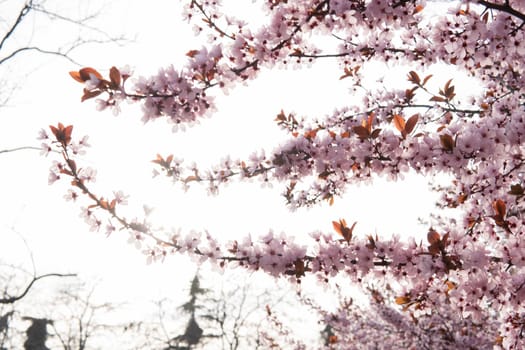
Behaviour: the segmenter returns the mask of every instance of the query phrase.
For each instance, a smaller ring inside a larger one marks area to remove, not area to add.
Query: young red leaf
[[[396,128],[396,129],[402,133],[405,131],[405,121],[403,117],[399,115],[395,114],[393,117],[393,121]]]
[[[110,79],[113,86],[115,88],[119,87],[121,82],[121,76],[120,72],[117,68],[113,66],[110,70]]]
[[[70,125],[66,127],[61,123],[57,123],[59,124],[55,127],[50,125],[50,128],[57,141],[63,145],[65,148],[71,141],[71,136],[73,127],[74,126]]]
[[[418,121],[420,115],[416,114],[412,116],[406,121],[406,122],[404,130],[405,130],[406,134],[410,134],[413,130]]]
[[[407,304],[411,302],[411,300],[409,296],[400,296],[395,298],[395,303],[399,305],[403,305]]]
[[[353,230],[357,222],[354,222],[352,226],[349,228],[346,223],[345,219],[340,219],[339,222],[333,221],[332,223],[334,228],[337,233],[343,237],[345,241],[349,242],[351,239]]]
[[[452,152],[454,148],[455,144],[453,139],[450,135],[446,134],[442,134],[444,135],[440,135],[440,141],[442,146],[444,150],[448,152]]]
[[[349,138],[350,136],[350,132],[348,131],[344,131],[341,135],[340,134],[341,138]]]
[[[421,85],[422,85],[424,86],[433,75],[429,75],[425,77]]]
[[[427,235],[427,239],[430,244],[433,244],[439,242],[441,238],[439,234],[439,233],[432,229],[430,229]]]
[[[378,128],[373,130],[370,136],[370,138],[374,139],[378,137],[382,129]]]
[[[420,79],[418,75],[415,71],[411,71],[408,73],[407,80],[417,85],[420,85]]]
[[[166,164],[166,162],[163,157],[159,154],[157,154],[155,160],[152,160],[152,162],[160,165],[164,167]]]
[[[515,185],[511,185],[511,189],[508,193],[512,195],[519,196],[521,196],[525,194],[525,190],[524,189],[521,185],[522,184],[513,184]]]
[[[369,235],[367,236],[368,242],[365,246],[369,249],[372,250],[376,248],[376,244],[377,236],[376,234],[376,239],[371,235]]]
[[[424,7],[424,6],[420,4],[416,6],[414,10],[414,14],[418,13],[422,11],[423,11]]]
[[[79,75],[83,82],[85,82],[91,79],[92,75],[93,76],[100,80],[103,80],[103,78],[101,74],[97,71],[94,69],[90,67],[86,67],[79,70]]]
[[[367,119],[366,120],[366,125],[362,125],[367,128],[369,133],[371,133],[372,129],[372,125],[375,118],[375,114],[373,112],[369,114]]]
[[[192,58],[200,51],[196,50],[191,50],[187,52],[186,55],[187,56],[191,58]]]
[[[502,221],[505,217],[506,213],[506,205],[504,201],[500,199],[499,199],[495,201],[494,201],[492,205],[495,212],[496,212],[496,216],[498,216]]]
[[[448,101],[444,98],[439,96],[432,96],[434,97],[430,98],[430,101],[441,102],[443,102]]]
[[[344,69],[344,74],[339,77],[339,80],[345,79],[345,78],[353,76],[353,72],[352,69],[350,69],[346,67]]]
[[[358,125],[359,126],[354,126],[352,129],[358,136],[361,139],[365,139],[369,137],[370,135],[368,129],[362,126]]]
[[[84,93],[82,97],[81,98],[81,102],[83,102],[99,95],[104,91],[100,90],[90,90],[84,89]]]
[[[69,73],[72,78],[78,82],[83,83],[85,82],[81,77],[79,72],[77,71],[70,71]]]

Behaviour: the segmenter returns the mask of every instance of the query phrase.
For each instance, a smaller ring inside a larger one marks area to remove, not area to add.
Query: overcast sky
[[[341,73],[330,60],[305,71],[263,72],[257,80],[233,90],[228,97],[218,96],[218,112],[212,117],[184,133],[172,133],[170,125],[160,122],[142,125],[140,110],[135,106],[125,106],[121,115],[115,117],[109,112],[96,112],[94,101],[80,102],[82,86],[69,77],[68,71],[80,68],[67,60],[28,53],[19,57],[13,65],[1,68],[4,76],[19,77],[18,87],[6,106],[1,109],[0,150],[22,146],[38,146],[37,136],[39,129],[58,122],[74,125],[73,137],[89,135],[92,147],[78,162],[98,169],[96,192],[110,194],[112,190],[122,190],[129,195],[130,208],[139,214],[144,204],[155,207],[152,217],[158,225],[209,230],[213,234],[222,236],[263,235],[271,228],[302,237],[317,229],[332,231],[332,220],[343,218],[350,222],[357,221],[356,234],[408,234],[425,239],[425,228],[417,225],[417,216],[426,217],[433,207],[432,196],[421,196],[427,189],[426,179],[409,176],[409,181],[402,183],[378,182],[374,185],[349,189],[344,199],[337,199],[332,207],[324,204],[317,208],[289,213],[280,195],[282,188],[277,184],[271,189],[260,187],[259,183],[231,185],[221,190],[219,197],[207,197],[205,189],[194,186],[186,193],[162,178],[152,179],[152,161],[156,154],[170,154],[205,165],[217,162],[225,155],[245,156],[262,148],[271,151],[284,137],[273,119],[280,110],[313,116],[322,116],[351,100],[348,82],[337,80]],[[3,261],[29,267],[30,259],[21,237],[25,239],[33,254],[39,272],[78,272],[85,278],[100,278],[99,290],[121,299],[137,298],[152,300],[165,295],[175,296],[188,282],[195,268],[184,259],[170,256],[164,263],[147,266],[143,255],[127,243],[127,234],[117,232],[107,239],[103,233],[90,232],[80,217],[79,205],[62,200],[67,188],[66,182],[48,186],[48,171],[53,156],[42,158],[37,150],[0,154],[0,255]],[[134,40],[123,45],[88,45],[73,52],[74,59],[106,73],[111,66],[130,65],[138,76],[153,73],[161,66],[171,64],[179,67],[184,63],[186,51],[202,46],[192,36],[192,29],[180,21],[176,0],[157,1],[116,1],[66,2],[74,16],[104,6],[96,23],[103,30],[115,35],[122,34]],[[19,43],[35,40],[60,42],[64,31],[56,28],[59,22],[44,26],[19,38]]]

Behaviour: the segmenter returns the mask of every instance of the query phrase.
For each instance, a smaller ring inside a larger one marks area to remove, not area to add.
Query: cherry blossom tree
[[[515,0],[480,0],[446,1],[449,11],[436,11],[436,2],[417,0],[281,0],[255,1],[253,6],[262,6],[267,23],[259,27],[225,14],[220,1],[187,0],[183,18],[194,25],[197,35],[208,35],[209,45],[188,51],[188,64],[178,69],[172,66],[160,69],[157,75],[130,79],[134,74],[128,69],[112,67],[107,77],[89,66],[70,75],[84,86],[82,101],[95,98],[98,110],[112,109],[116,115],[123,100],[142,105],[144,123],[164,118],[178,132],[214,114],[214,96],[257,78],[262,70],[286,67],[301,68],[322,60],[332,60],[341,70],[340,78],[353,82],[353,95],[361,100],[323,116],[301,116],[275,108],[276,125],[289,133],[289,140],[269,153],[257,152],[247,159],[226,159],[210,169],[185,164],[174,155],[157,155],[153,161],[159,172],[188,188],[197,183],[208,187],[210,194],[217,194],[226,182],[256,180],[282,187],[284,200],[291,209],[337,200],[352,185],[372,182],[380,175],[396,182],[410,171],[432,178],[447,174],[449,181],[434,186],[441,196],[427,233],[426,243],[405,236],[354,235],[355,221],[333,220],[334,232],[313,232],[299,241],[284,233],[269,232],[259,237],[223,242],[211,232],[165,233],[144,220],[127,218],[120,212],[128,198],[117,192],[109,196],[96,194],[91,185],[97,171],[77,162],[76,157],[87,146],[85,138],[77,138],[71,125],[56,124],[39,134],[49,150],[60,150],[61,158],[53,160],[49,183],[64,179],[71,184],[69,198],[83,197],[90,203],[81,210],[88,226],[110,233],[120,228],[129,231],[131,240],[152,262],[173,254],[188,254],[200,262],[208,261],[224,269],[239,266],[249,270],[262,270],[273,276],[285,276],[297,284],[306,276],[316,276],[320,283],[330,286],[332,280],[339,277],[364,289],[373,284],[369,311],[359,311],[342,299],[339,313],[324,313],[330,332],[326,346],[339,349],[366,348],[375,336],[389,338],[388,348],[524,348],[525,324],[525,267],[523,156],[524,135],[525,3]],[[367,67],[376,62],[404,71],[406,80],[390,85],[379,82],[371,86],[366,81]],[[469,78],[481,92],[468,97],[458,93]],[[461,217],[451,216],[439,208],[454,208]]]

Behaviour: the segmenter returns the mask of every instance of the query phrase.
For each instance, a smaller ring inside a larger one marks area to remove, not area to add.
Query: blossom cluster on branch
[[[284,198],[291,209],[327,201],[331,202],[353,184],[372,181],[373,174],[397,180],[410,170],[428,176],[444,173],[453,177],[449,185],[439,188],[442,194],[438,206],[458,208],[462,214],[461,221],[440,216],[437,225],[429,228],[426,243],[411,239],[354,236],[345,220],[333,221],[338,238],[327,232],[313,232],[308,243],[298,244],[288,235],[271,232],[259,238],[221,243],[209,232],[164,236],[144,222],[129,220],[118,213],[121,195],[109,199],[96,195],[88,186],[96,172],[87,168],[78,168],[73,158],[86,142],[72,141],[72,126],[51,126],[52,137],[43,132],[46,151],[58,147],[63,157],[51,167],[50,183],[62,177],[70,178],[75,197],[82,194],[92,200],[84,217],[95,230],[102,224],[101,214],[108,216],[109,233],[119,226],[129,231],[132,238],[153,261],[172,253],[188,253],[200,261],[209,260],[223,267],[235,264],[299,281],[307,273],[326,281],[339,274],[358,284],[376,280],[397,281],[392,304],[414,315],[403,319],[390,334],[395,338],[403,334],[403,322],[413,322],[407,329],[419,328],[419,336],[431,334],[435,344],[445,344],[449,348],[489,348],[522,349],[525,339],[525,260],[524,175],[525,99],[525,4],[521,1],[451,1],[448,13],[432,13],[432,3],[421,0],[344,0],[261,1],[269,22],[260,28],[253,28],[242,20],[223,15],[221,1],[187,0],[184,18],[195,24],[198,35],[208,34],[212,45],[187,52],[188,63],[183,69],[165,68],[152,77],[140,77],[129,86],[130,71],[111,67],[108,80],[92,67],[70,73],[74,79],[84,84],[83,101],[97,96],[99,108],[112,107],[117,114],[119,103],[125,100],[142,104],[144,122],[164,117],[178,129],[214,112],[214,100],[206,93],[210,89],[229,90],[239,83],[256,78],[262,67],[303,66],[317,60],[337,59],[343,79],[348,79],[367,92],[359,104],[346,106],[315,122],[284,111],[276,112],[275,123],[289,133],[289,140],[269,154],[258,152],[248,159],[227,159],[209,170],[186,166],[173,155],[159,156],[153,161],[164,174],[185,185],[202,182],[215,194],[225,182],[256,178],[265,183],[282,183]],[[377,61],[406,68],[406,82],[374,89],[361,84],[367,63]],[[439,62],[475,79],[482,89],[479,95],[466,99],[456,94],[462,82],[457,72],[443,78],[424,73]],[[325,52],[315,47],[312,36],[326,36],[338,44],[336,52]],[[435,325],[436,319],[463,330],[422,332],[426,325]],[[348,334],[348,316],[333,318],[332,326]],[[356,346],[333,338],[338,348]],[[377,306],[386,315],[396,311],[389,306]],[[429,81],[443,80],[439,88],[429,87]]]

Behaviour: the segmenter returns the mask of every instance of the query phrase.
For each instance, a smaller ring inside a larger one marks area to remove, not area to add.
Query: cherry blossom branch
[[[307,23],[314,17],[320,14],[319,13],[324,6],[328,5],[329,1],[327,0],[323,0],[313,9],[310,12],[303,22],[301,22],[294,27],[291,32],[286,39],[282,40],[275,46],[270,49],[271,52],[279,51],[281,49],[290,42],[297,33],[301,31],[302,25]],[[241,73],[249,68],[255,68],[259,63],[259,59],[256,59],[242,67],[231,69],[235,74],[240,75]]]
[[[235,36],[231,35],[228,34],[217,26],[214,21],[212,17],[206,13],[205,9],[203,7],[198,1],[194,0],[192,0],[190,4],[190,9],[194,6],[198,8],[198,9],[202,14],[205,18],[205,22],[222,36],[226,37],[230,39],[235,40]]]
[[[511,6],[510,5],[509,1],[505,1],[505,3],[504,4],[494,3],[489,1],[483,0],[478,0],[478,3],[490,9],[492,9],[500,11],[511,15],[525,22],[525,14],[515,9]]]

